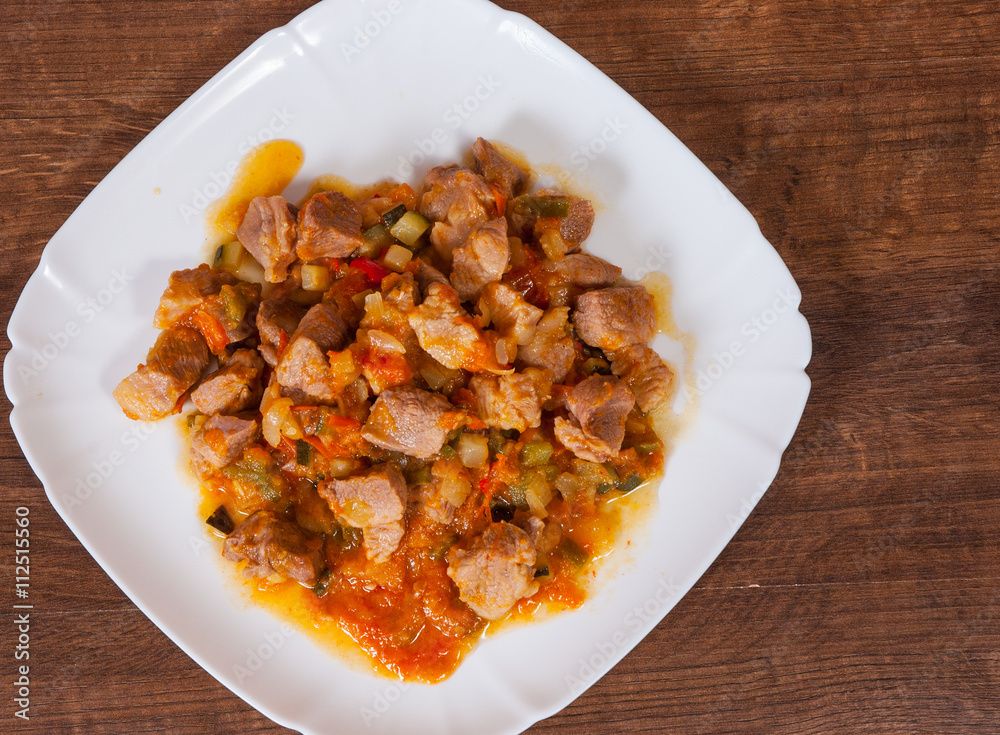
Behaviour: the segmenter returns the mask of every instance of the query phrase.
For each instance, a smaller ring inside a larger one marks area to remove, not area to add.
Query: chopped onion
[[[282,431],[287,421],[291,416],[291,410],[293,403],[290,398],[279,398],[270,403],[262,416],[262,433],[270,446],[277,447],[281,441]]]
[[[329,269],[322,265],[308,264],[301,267],[301,273],[302,289],[306,291],[319,292],[325,291],[330,287],[331,279]]]
[[[365,316],[381,324],[386,319],[386,314],[381,294],[377,292],[373,292],[365,298]]]
[[[483,435],[466,432],[464,432],[459,440],[456,450],[464,466],[471,468],[477,468],[485,466],[489,459],[489,455],[488,438]]]
[[[405,354],[406,350],[405,346],[397,339],[388,333],[378,330],[368,330],[368,338],[371,345],[374,350],[384,353]]]

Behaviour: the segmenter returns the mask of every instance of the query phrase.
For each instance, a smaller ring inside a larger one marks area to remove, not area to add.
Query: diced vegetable
[[[467,432],[462,434],[456,447],[457,454],[465,466],[471,468],[477,468],[485,466],[489,460],[489,454],[488,437],[478,434]]]
[[[455,458],[459,455],[454,448],[447,444],[446,444],[440,449],[440,454],[443,458],[447,459],[451,459]]]
[[[366,257],[360,257],[351,261],[351,266],[357,268],[363,272],[370,282],[376,285],[380,285],[385,276],[389,275],[389,272],[385,267]]]
[[[391,228],[398,223],[400,219],[404,217],[407,213],[407,209],[405,204],[401,204],[382,214],[382,220],[386,227]]]
[[[330,569],[326,569],[319,577],[316,585],[314,586],[313,591],[318,597],[322,598],[328,593],[330,584],[334,575]]]
[[[243,319],[246,314],[248,304],[247,300],[241,292],[227,284],[221,287],[219,295],[222,298],[226,314],[226,319],[233,325],[239,324]]]
[[[627,493],[632,491],[639,487],[643,482],[643,478],[638,474],[633,474],[626,479],[620,482],[617,486],[618,490],[623,493]]]
[[[395,224],[390,227],[391,234],[398,240],[404,244],[412,247],[423,234],[429,229],[431,225],[430,221],[418,212],[414,211],[407,211]]]
[[[569,214],[572,200],[568,197],[542,197],[530,195],[523,195],[513,199],[513,211],[518,214],[525,215],[529,214],[541,218],[547,218],[554,217],[558,218],[565,217]]]
[[[538,467],[546,464],[551,460],[554,450],[552,444],[536,437],[527,443],[521,450],[519,456],[522,466],[529,467]]]
[[[431,359],[427,359],[419,368],[419,372],[432,390],[440,390],[461,375],[461,371],[450,369]]]
[[[582,371],[587,375],[599,374],[604,375],[611,375],[611,369],[609,364],[605,359],[591,357],[585,360],[582,366]]]
[[[322,265],[314,264],[308,264],[301,267],[301,277],[303,290],[313,292],[322,292],[327,290],[331,284],[331,276],[328,268]]]
[[[575,566],[580,567],[587,563],[589,559],[589,553],[569,537],[565,537],[560,543],[557,550],[565,559]]]
[[[227,509],[224,505],[220,505],[206,520],[207,524],[224,534],[228,535],[234,530],[235,525]]]
[[[658,442],[644,442],[635,445],[634,448],[638,454],[647,454],[658,450],[662,445]]]
[[[534,574],[534,578],[538,579],[538,578],[550,576],[550,572],[549,567],[546,565],[542,566],[535,570]]]
[[[298,465],[307,467],[311,464],[312,458],[312,446],[307,442],[299,439],[296,443],[296,461]]]
[[[388,268],[396,272],[403,272],[413,256],[413,252],[407,248],[400,245],[395,244],[389,247],[383,259],[383,264]]]
[[[240,262],[234,273],[237,278],[243,281],[261,284],[267,284],[264,269],[253,257],[243,257]]]
[[[301,428],[292,411],[293,401],[289,398],[279,398],[269,404],[262,417],[262,430],[265,440],[273,447],[277,447],[283,435],[293,439],[301,439],[303,435]]]
[[[363,236],[365,242],[359,249],[358,255],[374,259],[385,249],[396,243],[395,239],[390,232],[388,226],[380,222],[364,231]]]
[[[596,491],[598,495],[603,495],[615,489],[615,484],[608,482],[602,482],[597,486]]]
[[[214,267],[234,273],[237,271],[244,257],[245,251],[239,241],[231,241],[222,245],[217,249],[213,265]]]
[[[545,254],[550,260],[557,261],[564,257],[570,251],[571,247],[557,230],[546,230],[539,238],[539,242]]]
[[[212,353],[219,356],[225,349],[229,340],[224,326],[213,316],[203,309],[199,308],[193,313],[193,320],[195,325],[204,337]]]
[[[538,468],[531,468],[524,473],[520,486],[524,492],[525,499],[531,511],[536,515],[543,518],[547,515],[546,507],[553,497],[553,484],[548,480],[545,471]]]
[[[501,499],[496,499],[490,504],[491,517],[494,522],[509,521],[513,520],[515,513],[517,509],[515,505],[512,505]]]

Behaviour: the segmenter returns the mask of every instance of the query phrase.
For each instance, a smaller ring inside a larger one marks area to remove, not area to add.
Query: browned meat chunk
[[[594,220],[594,210],[589,201],[553,190],[545,189],[526,197],[519,197],[510,209],[510,221],[515,231],[522,234],[531,231],[550,259],[557,260],[567,253],[577,250],[590,234]],[[561,216],[539,216],[539,212],[554,211],[558,211]]]
[[[604,462],[618,456],[625,433],[625,421],[635,402],[633,394],[623,382],[612,376],[593,375],[575,386],[567,398],[567,405],[571,414],[571,420],[555,418],[555,433],[558,440],[580,458],[595,462]]]
[[[186,319],[197,308],[203,306],[208,297],[218,294],[223,285],[235,286],[238,282],[236,277],[224,271],[213,269],[203,263],[198,268],[175,271],[169,276],[168,285],[161,298],[154,316],[154,326],[159,329],[166,329]]]
[[[401,274],[393,273],[384,278],[381,285],[383,301],[397,309],[404,314],[413,310],[421,299],[413,273],[408,272]]]
[[[311,398],[320,402],[332,402],[336,400],[338,387],[331,372],[327,352],[343,350],[348,340],[347,328],[336,307],[328,303],[321,303],[312,307],[301,320],[279,360],[276,372],[279,383],[283,386],[301,391]]]
[[[591,291],[581,295],[577,300],[573,321],[580,339],[589,345],[607,350],[617,350],[628,345],[647,343],[656,333],[656,315],[652,296],[642,286],[623,286]]]
[[[420,347],[448,369],[463,369],[475,372],[483,369],[489,359],[490,347],[472,321],[471,317],[461,306],[457,293],[448,285],[435,283],[430,286],[422,304],[407,315],[410,326],[416,334]]]
[[[632,391],[641,410],[647,412],[655,410],[667,404],[673,396],[675,373],[654,350],[644,345],[631,345],[608,355],[612,358],[612,372],[622,378]]]
[[[407,486],[397,467],[387,463],[373,467],[363,475],[344,479],[326,481],[320,484],[318,491],[341,521],[363,531],[366,556],[377,563],[385,562],[396,549],[405,531],[403,519],[407,501]]]
[[[286,344],[307,311],[306,307],[284,299],[265,299],[261,303],[256,316],[256,323],[260,340],[258,349],[265,360],[271,367],[276,367],[278,362],[278,354],[282,344]]]
[[[293,211],[283,196],[256,197],[251,203],[243,221],[235,233],[243,247],[264,267],[266,280],[273,283],[282,282],[287,276],[287,268],[295,260],[296,220]]]
[[[423,258],[418,258],[417,262],[416,279],[421,293],[426,293],[430,286],[434,283],[440,283],[450,285],[448,279],[438,270],[424,261]]]
[[[245,420],[230,416],[215,415],[208,418],[201,430],[192,437],[190,457],[196,472],[203,477],[232,463],[240,457],[243,451],[258,435],[258,423],[253,420]]]
[[[450,262],[453,251],[464,243],[471,232],[480,225],[485,223],[495,212],[495,200],[493,192],[483,179],[472,171],[453,165],[436,167],[428,171],[424,181],[426,189],[419,206],[420,213],[435,222],[429,238],[439,254]]]
[[[573,366],[576,352],[573,340],[567,332],[569,307],[554,307],[545,312],[538,323],[532,341],[518,349],[518,364],[549,369],[553,374],[555,382],[562,382]]]
[[[442,395],[411,387],[402,387],[385,391],[378,397],[362,430],[363,438],[375,445],[388,450],[401,452],[413,457],[426,458],[435,455],[444,444],[449,430],[445,423],[446,417],[454,408]]]
[[[534,579],[535,549],[527,533],[513,524],[503,522],[490,525],[468,550],[454,549],[448,555],[449,564],[447,572],[459,589],[460,599],[481,617],[491,621],[501,618],[521,599],[534,593],[538,586]]]
[[[542,406],[550,396],[552,385],[549,371],[536,368],[529,368],[520,373],[493,376],[475,375],[470,382],[470,389],[476,394],[478,411],[483,421],[490,426],[506,430],[515,430],[522,432],[529,428],[536,428],[540,425]]]
[[[122,380],[112,393],[126,415],[133,420],[154,421],[173,413],[181,397],[200,377],[209,364],[210,354],[205,340],[197,330],[184,327],[173,327],[162,332],[148,353],[145,365],[140,365],[136,371]]]
[[[283,519],[271,512],[261,510],[252,514],[223,543],[223,555],[232,561],[248,560],[243,574],[248,577],[267,577],[276,574],[286,579],[293,579],[307,586],[314,587],[324,566],[322,537],[304,530],[294,523]]]
[[[483,289],[481,300],[488,311],[490,319],[502,336],[515,340],[518,345],[528,345],[535,338],[536,328],[544,312],[528,302],[514,289],[505,283],[498,282],[489,284]]]
[[[510,255],[510,250],[507,237],[507,228],[505,219],[496,219],[483,224],[471,233],[463,245],[453,252],[453,268],[450,279],[461,300],[475,302],[484,286],[500,279],[507,268]]]
[[[455,512],[465,501],[471,491],[471,482],[469,472],[458,458],[439,458],[431,468],[431,483],[422,488],[419,495],[420,505],[426,515],[434,521],[441,524],[449,524],[454,518]]]
[[[578,253],[568,255],[559,260],[546,264],[546,268],[558,274],[562,280],[580,288],[590,289],[595,288],[602,288],[612,285],[621,275],[622,269],[598,257],[588,254]]]
[[[298,215],[298,238],[296,244],[296,253],[304,262],[322,258],[345,258],[363,244],[361,211],[356,203],[340,192],[333,191],[317,193],[307,202]]]
[[[496,188],[508,199],[519,193],[527,181],[528,175],[522,168],[501,154],[491,143],[480,137],[473,145],[471,150],[475,169],[488,183]]]
[[[238,349],[223,367],[205,377],[196,389],[190,395],[199,411],[209,415],[218,413],[227,414],[237,413],[258,402],[261,396],[260,378],[264,367],[264,361],[256,351],[249,349]]]

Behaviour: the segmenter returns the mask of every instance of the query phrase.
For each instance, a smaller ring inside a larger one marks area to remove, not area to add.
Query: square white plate
[[[94,190],[49,242],[12,315],[4,377],[14,432],[54,506],[91,554],[139,607],[189,655],[237,694],[279,723],[309,733],[501,734],[518,732],[567,705],[638,643],[710,566],[770,483],[806,404],[811,343],[796,284],[749,214],[711,173],[658,121],[597,69],[530,20],[479,0],[326,0],[256,42],[158,126]],[[601,206],[587,249],[622,266],[628,278],[661,269],[673,280],[673,310],[679,327],[697,340],[692,369],[685,377],[700,403],[695,420],[669,458],[648,540],[581,610],[484,640],[447,682],[434,686],[402,686],[351,669],[262,611],[245,605],[212,558],[192,490],[177,473],[178,439],[170,421],[148,426],[129,422],[110,393],[153,344],[152,314],[170,271],[198,263],[205,250],[204,208],[225,189],[237,163],[251,146],[276,136],[295,140],[306,152],[305,166],[287,193],[297,199],[315,176],[332,172],[360,183],[388,176],[416,182],[428,167],[458,159],[478,135],[510,144],[534,163],[563,167]]]

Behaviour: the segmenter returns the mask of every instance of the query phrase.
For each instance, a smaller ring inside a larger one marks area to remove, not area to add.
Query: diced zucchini
[[[521,450],[519,456],[522,466],[529,467],[536,467],[548,464],[554,454],[554,449],[551,443],[536,437],[527,443]]]
[[[396,241],[385,224],[380,222],[363,232],[364,244],[359,248],[358,255],[372,259],[377,258],[383,250],[393,245]]]
[[[440,454],[444,459],[452,459],[458,456],[457,452],[454,448],[447,444],[446,444],[441,447]]]
[[[383,259],[385,267],[398,273],[403,272],[413,256],[413,252],[407,248],[397,244],[393,244],[388,249]]]
[[[228,535],[234,530],[235,526],[233,521],[225,505],[221,505],[206,519],[206,523],[223,534]]]
[[[401,219],[406,215],[407,211],[405,204],[400,204],[382,215],[382,220],[386,227],[391,228]]]
[[[216,268],[235,273],[243,261],[245,251],[239,241],[231,241],[222,245],[217,249],[213,265]]]
[[[575,566],[581,567],[589,561],[589,553],[569,537],[565,537],[560,543],[557,550],[565,559]]]
[[[313,591],[318,597],[322,598],[328,593],[330,584],[333,577],[332,571],[330,569],[326,569],[320,576],[316,585],[314,586]]]
[[[311,464],[313,447],[307,442],[299,439],[296,443],[296,461],[298,465],[307,467]]]
[[[638,474],[634,473],[626,479],[617,484],[618,490],[623,493],[627,493],[632,491],[639,487],[643,482],[643,478]]]
[[[431,226],[430,221],[418,212],[414,211],[407,211],[395,224],[390,227],[390,231],[393,237],[411,248],[419,239]]]
[[[302,289],[306,291],[315,292],[325,292],[330,286],[331,282],[331,278],[329,270],[326,266],[315,264],[307,264],[301,266],[301,273]]]
[[[542,218],[558,218],[565,217],[569,214],[572,200],[568,197],[556,196],[545,196],[523,195],[516,198],[513,203],[513,211],[523,215],[530,214]]]
[[[583,374],[590,375],[596,374],[607,375],[611,375],[611,367],[607,361],[600,358],[592,358],[585,360],[582,366]]]
[[[267,283],[265,276],[264,269],[253,257],[246,257],[241,260],[239,266],[234,270],[234,275],[241,280],[248,282],[262,284],[262,285]]]
[[[659,442],[644,442],[635,445],[634,448],[638,454],[647,454],[658,450],[661,446]]]

